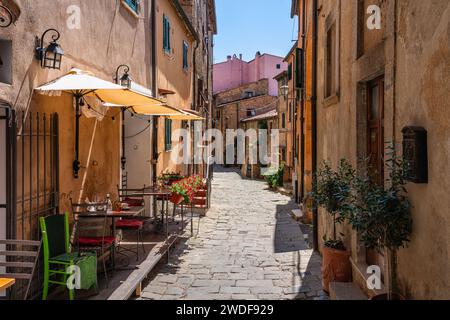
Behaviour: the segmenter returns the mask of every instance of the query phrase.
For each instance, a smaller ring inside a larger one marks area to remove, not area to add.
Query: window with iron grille
[[[123,0],[128,6],[129,7],[136,13],[139,13],[139,2],[141,1],[137,0]]]
[[[172,121],[173,120],[165,118],[165,151],[170,151],[172,148]]]

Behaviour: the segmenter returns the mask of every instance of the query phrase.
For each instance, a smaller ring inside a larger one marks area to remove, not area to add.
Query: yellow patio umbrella
[[[35,89],[39,94],[54,95],[59,95],[62,93],[67,93],[74,96],[76,103],[76,132],[75,159],[73,163],[73,169],[74,177],[78,179],[78,173],[80,168],[79,155],[79,118],[81,117],[80,108],[80,104],[85,96],[95,97],[103,102],[119,106],[125,106],[145,110],[147,113],[152,111],[167,114],[176,114],[172,108],[165,106],[163,102],[150,96],[150,95],[103,80],[94,76],[92,73],[77,69],[72,69],[69,73]]]

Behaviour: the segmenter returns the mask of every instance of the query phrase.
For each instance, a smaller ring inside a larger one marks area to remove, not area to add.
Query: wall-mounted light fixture
[[[62,56],[64,55],[64,51],[57,42],[60,37],[60,33],[54,29],[47,29],[43,34],[40,39],[36,38],[39,45],[36,49],[36,57],[41,63],[41,68],[57,69],[59,70],[61,66]],[[47,33],[53,32],[52,40],[47,47],[44,47],[44,40]]]
[[[130,69],[129,66],[125,65],[121,65],[117,68],[116,73],[116,77],[115,79],[116,83],[122,86],[129,88],[131,88],[131,84],[132,80],[129,74]],[[123,75],[119,78],[119,72],[123,67],[124,71]]]
[[[131,78],[129,74],[130,69],[129,66],[125,65],[120,65],[116,70],[116,75],[115,79],[116,83],[124,87],[131,88],[131,82],[132,82]],[[126,108],[122,108],[122,151],[121,164],[122,170],[125,170],[127,161],[125,149],[126,149],[125,142],[125,112]],[[119,72],[122,68],[124,72],[120,78],[119,77]]]

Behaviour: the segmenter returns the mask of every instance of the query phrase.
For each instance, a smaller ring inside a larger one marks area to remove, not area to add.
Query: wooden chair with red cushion
[[[124,218],[116,221],[116,229],[127,231],[135,231],[137,237],[136,246],[136,250],[137,262],[139,259],[139,245],[141,243],[144,254],[146,253],[144,244],[143,239],[143,234],[144,224],[147,219],[143,216],[135,218]],[[143,196],[145,187],[140,189],[120,189],[118,186],[118,195],[120,203],[126,203],[130,208],[137,207],[141,207],[145,206],[145,202]],[[135,252],[131,250],[126,249],[124,250]]]

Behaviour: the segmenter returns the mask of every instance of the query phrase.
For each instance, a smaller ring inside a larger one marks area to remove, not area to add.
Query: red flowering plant
[[[196,175],[194,175],[176,182],[172,185],[170,189],[172,193],[182,196],[184,199],[185,203],[191,203],[193,200],[196,193],[202,188],[203,184],[203,177]]]

